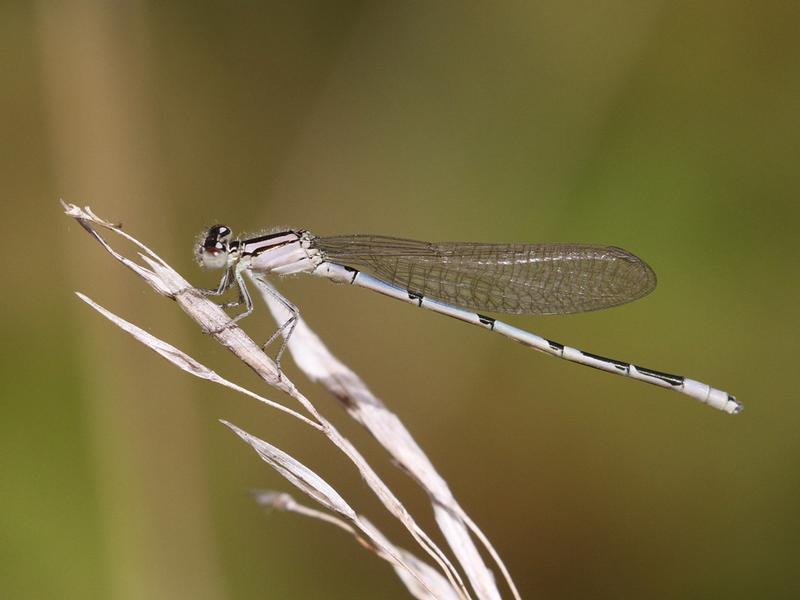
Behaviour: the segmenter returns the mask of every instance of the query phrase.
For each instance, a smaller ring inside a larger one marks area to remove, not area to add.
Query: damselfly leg
[[[297,323],[299,315],[299,309],[262,277],[254,276],[253,278],[256,285],[266,294],[280,303],[290,314],[289,318],[285,320],[262,346],[262,348],[265,352],[275,339],[282,336],[283,338],[279,349],[275,356],[275,361],[280,375],[282,371],[281,366],[281,358],[293,333]]]
[[[199,292],[207,296],[218,296],[224,294],[229,288],[234,287],[237,293],[237,300],[217,304],[224,309],[245,305],[245,310],[241,313],[235,316],[224,326],[208,333],[215,334],[234,325],[242,319],[250,315],[254,311],[253,303],[242,276],[240,272],[235,268],[227,269],[223,276],[217,289],[210,289],[198,288]]]
[[[229,288],[235,288],[239,298],[233,301],[217,304],[225,309],[245,305],[245,310],[239,314],[232,317],[230,321],[222,327],[209,333],[218,333],[233,326],[241,320],[253,313],[254,307],[250,293],[240,269],[235,267],[226,271],[216,289],[197,289],[203,294],[209,296],[216,296],[224,294]],[[281,365],[281,359],[290,338],[296,326],[299,315],[299,309],[272,286],[262,277],[254,276],[253,281],[265,294],[279,302],[290,314],[289,318],[280,325],[261,347],[266,352],[267,348],[279,337],[284,337],[274,358],[280,376],[282,372]]]

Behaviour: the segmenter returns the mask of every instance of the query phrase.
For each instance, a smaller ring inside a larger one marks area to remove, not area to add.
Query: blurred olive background
[[[800,412],[796,392],[800,122],[800,6],[795,2],[613,0],[608,2],[429,3],[417,2],[172,3],[144,2],[3,3],[0,11],[5,289],[3,295],[0,570],[5,598],[404,598],[406,593],[388,566],[331,526],[255,507],[250,489],[294,490],[216,420],[225,418],[292,453],[328,479],[399,544],[415,548],[338,453],[287,417],[180,372],[101,318],[72,294],[76,289],[193,355],[217,371],[282,402],[179,311],[116,263],[61,211],[56,199],[91,205],[100,216],[119,221],[200,286],[213,286],[219,273],[203,273],[194,262],[191,245],[204,228],[219,221],[246,233],[293,225],[324,234],[364,232],[437,240],[594,242],[624,246],[648,260],[660,276],[657,292],[635,304],[599,313],[553,318],[510,318],[513,323],[569,344],[706,381],[736,394],[747,406],[743,416],[726,416],[679,395],[545,357],[495,335],[359,290],[304,277],[277,282],[324,339],[409,426],[465,507],[494,542],[526,598],[796,598],[800,538]],[[438,537],[424,496],[319,388],[305,382],[287,358],[286,371],[364,451],[428,530]],[[262,313],[244,324],[257,339],[267,338],[271,324]]]

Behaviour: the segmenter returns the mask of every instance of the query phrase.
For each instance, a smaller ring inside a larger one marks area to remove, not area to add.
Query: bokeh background
[[[5,268],[0,359],[3,413],[0,423],[0,587],[5,598],[404,598],[407,594],[387,565],[329,526],[254,506],[251,488],[291,488],[216,420],[223,417],[296,455],[325,476],[398,543],[413,547],[338,453],[288,418],[180,372],[99,317],[72,294],[76,289],[197,357],[217,371],[281,401],[176,309],[111,259],[62,212],[56,199],[90,205],[148,243],[199,286],[212,286],[218,275],[199,271],[191,252],[196,235],[215,221],[252,234],[276,226],[304,227],[321,234],[364,232],[437,240],[595,242],[624,246],[647,259],[660,276],[657,292],[636,303],[600,313],[510,321],[562,342],[710,382],[737,395],[747,405],[743,416],[730,417],[678,395],[545,357],[495,335],[362,291],[306,277],[277,282],[326,341],[400,415],[505,559],[525,598],[795,598],[800,594],[800,407],[797,396],[798,218],[800,214],[800,6],[795,2],[613,0],[606,2],[295,2],[291,3],[5,2],[0,7],[0,114]],[[336,404],[302,378],[287,359],[286,370],[364,451],[429,531],[435,531],[425,498]],[[244,326],[263,339],[271,323],[261,314]]]

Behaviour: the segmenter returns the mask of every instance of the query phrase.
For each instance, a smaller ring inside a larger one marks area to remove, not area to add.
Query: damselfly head
[[[215,225],[209,229],[204,238],[198,245],[196,252],[198,261],[203,268],[216,269],[224,268],[228,266],[231,247],[231,241],[232,233],[231,229],[224,225]]]

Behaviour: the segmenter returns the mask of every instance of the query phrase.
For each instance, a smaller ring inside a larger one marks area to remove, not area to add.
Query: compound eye
[[[214,225],[209,231],[208,238],[218,240],[225,242],[229,241],[232,234],[232,230],[228,227],[224,225]]]

